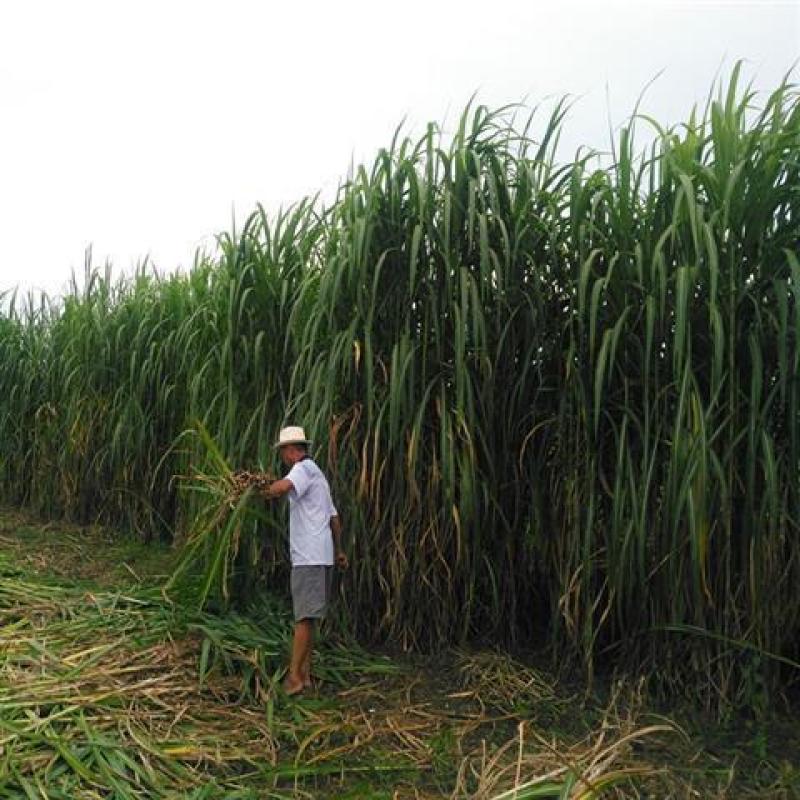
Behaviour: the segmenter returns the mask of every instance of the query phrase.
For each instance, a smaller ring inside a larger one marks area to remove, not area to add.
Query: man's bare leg
[[[313,620],[311,620],[312,628],[312,638],[309,644],[305,659],[302,666],[302,676],[304,689],[312,687],[311,672],[311,667],[313,648]]]
[[[310,655],[313,642],[313,619],[303,619],[295,623],[291,658],[289,671],[283,686],[288,695],[296,694],[302,691],[305,686],[305,677],[304,670],[307,664],[310,665]]]

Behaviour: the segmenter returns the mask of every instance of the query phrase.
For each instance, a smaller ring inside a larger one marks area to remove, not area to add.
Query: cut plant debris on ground
[[[280,686],[291,626],[283,596],[262,597],[248,613],[205,614],[161,590],[177,559],[172,550],[123,538],[101,529],[39,523],[19,512],[0,511],[0,797],[7,798],[477,798],[487,799],[637,797],[663,798],[800,797],[800,736],[787,711],[769,720],[732,719],[722,723],[656,707],[636,681],[616,681],[590,693],[542,665],[495,651],[450,651],[430,658],[371,652],[328,630],[319,645],[314,690],[299,699],[285,697]]]

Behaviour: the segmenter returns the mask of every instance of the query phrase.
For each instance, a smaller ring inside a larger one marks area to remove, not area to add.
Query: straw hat
[[[279,434],[279,440],[275,443],[275,447],[281,447],[285,445],[296,444],[301,444],[308,445],[312,442],[306,438],[303,428],[298,426],[289,426],[282,429]]]

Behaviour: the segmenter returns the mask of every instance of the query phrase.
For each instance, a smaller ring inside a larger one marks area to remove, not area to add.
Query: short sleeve
[[[338,516],[338,512],[329,494],[329,516],[331,517]]]
[[[304,467],[302,462],[297,462],[292,468],[286,476],[286,477],[292,484],[297,497],[301,497],[307,490],[311,484],[311,480],[306,469]]]

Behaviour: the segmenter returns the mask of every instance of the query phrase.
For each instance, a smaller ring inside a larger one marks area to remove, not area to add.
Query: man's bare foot
[[[287,678],[283,684],[283,689],[288,696],[296,695],[302,692],[306,687],[303,681],[294,681]]]

